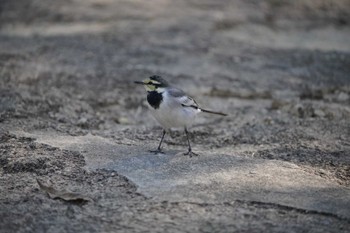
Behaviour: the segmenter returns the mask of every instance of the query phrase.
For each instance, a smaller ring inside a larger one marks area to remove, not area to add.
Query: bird
[[[171,128],[183,128],[187,138],[188,150],[183,155],[198,156],[198,154],[193,152],[191,146],[189,136],[188,127],[191,126],[194,121],[197,114],[201,112],[223,116],[227,116],[227,114],[219,112],[208,110],[200,107],[194,99],[186,94],[183,90],[172,86],[165,79],[158,75],[154,75],[142,81],[135,81],[133,82],[144,86],[147,92],[147,101],[149,105],[151,114],[156,119],[163,129],[161,140],[156,150],[150,151],[157,154],[160,153],[164,153],[161,148],[162,143],[165,135]]]

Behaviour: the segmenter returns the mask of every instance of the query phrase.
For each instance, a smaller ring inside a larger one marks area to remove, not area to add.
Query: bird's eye
[[[150,81],[147,83],[146,84],[150,86],[155,86],[153,87],[157,88],[161,86],[159,83],[155,83],[155,82]]]

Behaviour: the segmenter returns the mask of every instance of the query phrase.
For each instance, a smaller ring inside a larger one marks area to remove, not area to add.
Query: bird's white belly
[[[151,108],[151,112],[152,114],[155,118],[165,129],[182,127],[186,127],[190,126],[193,122],[196,116],[200,111],[200,110],[189,107],[184,107],[180,105],[182,104],[176,103],[175,103],[170,100],[165,96],[165,97],[160,105],[158,109]]]

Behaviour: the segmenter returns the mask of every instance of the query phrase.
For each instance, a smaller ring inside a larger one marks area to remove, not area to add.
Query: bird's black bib
[[[149,93],[148,91],[147,100],[148,102],[154,109],[158,109],[161,102],[162,102],[163,98],[162,94],[157,92],[158,91],[150,91]]]

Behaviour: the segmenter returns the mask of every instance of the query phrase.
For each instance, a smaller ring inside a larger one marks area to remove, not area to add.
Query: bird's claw
[[[160,149],[159,148],[156,150],[150,150],[151,153],[158,154],[164,154],[164,152]]]
[[[188,155],[190,157],[194,156],[198,156],[200,155],[191,151],[193,150],[190,150],[186,152],[182,155],[187,156]]]

